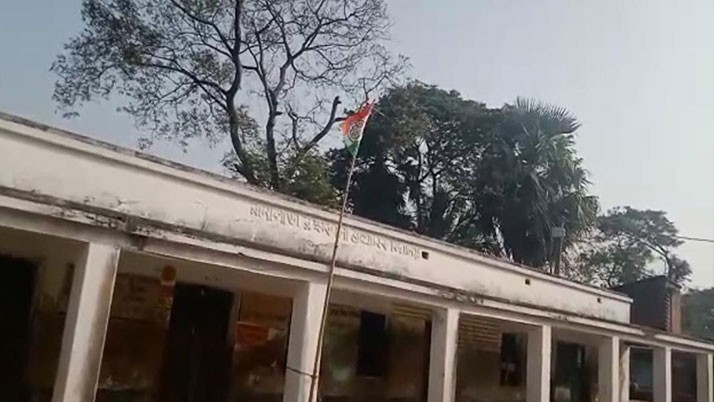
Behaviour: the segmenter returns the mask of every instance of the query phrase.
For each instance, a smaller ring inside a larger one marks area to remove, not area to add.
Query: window
[[[500,386],[517,387],[521,385],[523,376],[521,341],[520,337],[516,334],[504,333],[501,338],[500,365]]]
[[[386,373],[386,369],[388,358],[387,348],[388,336],[386,326],[386,316],[379,314],[364,311],[360,311],[360,318],[358,336],[358,350],[356,374],[363,377],[374,377],[383,378]]]

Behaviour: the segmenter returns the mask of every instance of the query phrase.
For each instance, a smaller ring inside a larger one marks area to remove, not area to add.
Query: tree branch
[[[333,100],[330,113],[328,120],[321,130],[305,145],[300,148],[297,153],[290,166],[286,171],[285,176],[289,178],[293,175],[304,158],[308,153],[312,149],[327,135],[335,123],[345,119],[336,117],[337,110],[341,102],[339,96],[336,96]]]
[[[178,1],[174,0],[170,0],[170,2],[192,20],[201,24],[206,25],[214,29],[214,30],[218,35],[222,43],[228,50],[231,54],[233,52],[233,48],[230,45],[227,39],[216,24],[211,21],[204,19],[197,15],[193,13],[187,8],[181,5]],[[236,0],[236,4],[240,3],[244,0]]]
[[[233,27],[235,44],[234,45],[230,52],[232,61],[235,68],[234,78],[228,91],[227,96],[234,97],[241,85],[242,81],[242,69],[243,67],[240,59],[242,38],[241,29],[241,22],[243,2],[245,0],[235,0]]]
[[[215,94],[208,90],[207,87],[213,88],[225,96],[225,91],[221,86],[214,82],[199,78],[191,72],[180,66],[174,61],[175,66],[158,63],[146,62],[133,62],[132,65],[137,66],[160,69],[181,74],[190,79],[200,88],[201,88],[206,95],[219,104],[223,105],[223,100],[218,98]],[[160,56],[150,55],[148,56],[152,57],[160,58]]]
[[[291,121],[291,140],[293,143],[296,150],[299,150],[300,146],[297,136],[298,132],[299,118],[297,114],[291,109],[290,109],[287,114]]]
[[[337,110],[341,102],[339,96],[336,96],[333,100],[331,108],[329,117],[326,123],[320,131],[302,148],[301,152],[305,153],[314,147],[327,135],[334,124],[338,120],[336,117]]]

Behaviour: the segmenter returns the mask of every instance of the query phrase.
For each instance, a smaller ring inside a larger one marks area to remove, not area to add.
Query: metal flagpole
[[[331,294],[340,236],[342,229],[346,206],[348,201],[348,196],[358,152],[356,150],[352,154],[352,158],[349,169],[345,188],[343,193],[342,204],[338,220],[328,276],[328,278],[322,310],[321,319],[317,342],[317,349],[312,370],[309,397],[308,402],[314,402],[316,394],[319,375],[319,371],[322,351],[322,347],[329,305],[329,300]],[[366,127],[366,118],[364,124]]]

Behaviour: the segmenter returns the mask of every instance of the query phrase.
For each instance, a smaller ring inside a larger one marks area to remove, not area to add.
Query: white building
[[[18,401],[129,401],[306,401],[323,296],[336,219],[336,213],[200,171],[11,116],[0,116],[0,360],[0,394]],[[571,282],[361,219],[349,217],[341,244],[324,354],[320,397],[326,401],[508,401],[547,402],[551,400],[629,402],[629,354],[632,346],[652,350],[654,402],[673,402],[673,355],[695,361],[694,402],[712,402],[714,344],[631,325],[629,297]]]

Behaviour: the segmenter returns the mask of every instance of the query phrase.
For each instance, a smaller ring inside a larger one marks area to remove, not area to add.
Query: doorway
[[[227,342],[227,334],[231,310],[233,303],[233,293],[198,285],[176,284],[163,365],[159,401],[164,402],[225,402],[228,394],[231,357],[231,349]]]
[[[12,257],[0,255],[0,393],[3,401],[14,402],[22,402],[28,400],[28,393],[24,376],[25,372],[30,339],[30,317],[34,285],[35,266],[29,261]]]
[[[590,402],[590,397],[589,380],[590,376],[588,370],[586,349],[583,345],[572,343],[559,341],[556,345],[555,364],[555,370],[553,374],[553,387],[551,395],[551,400],[557,402],[561,401],[568,402]]]

